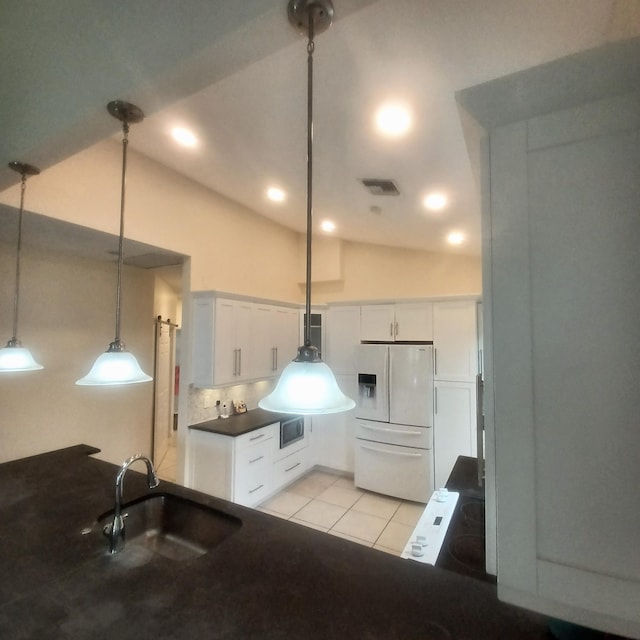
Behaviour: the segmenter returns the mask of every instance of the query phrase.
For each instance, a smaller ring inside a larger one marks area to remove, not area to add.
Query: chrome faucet
[[[124,546],[124,520],[126,514],[122,515],[122,497],[124,477],[129,467],[137,460],[141,460],[146,464],[147,470],[147,481],[150,489],[158,486],[159,482],[154,466],[150,459],[142,454],[139,453],[132,456],[123,463],[116,477],[115,486],[115,503],[114,514],[112,523],[104,528],[104,533],[109,539],[109,553],[114,554],[121,550]]]

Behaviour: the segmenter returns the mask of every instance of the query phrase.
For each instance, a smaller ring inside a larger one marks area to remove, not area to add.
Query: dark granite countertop
[[[89,456],[97,450],[83,445],[0,465],[0,637],[13,640],[36,639],[128,639],[153,638],[158,640],[241,639],[399,639],[488,639],[549,640],[545,618],[497,601],[495,586],[434,567],[412,562],[163,481],[155,492],[175,493],[239,517],[243,526],[207,555],[179,562],[154,555],[134,566],[106,553],[106,543],[94,520],[112,507],[117,467]],[[145,483],[145,476],[132,468],[126,476],[125,502],[150,492]]]
[[[242,413],[236,414],[224,419],[220,418],[190,425],[189,428],[234,437],[259,429],[270,424],[294,417],[290,414],[277,413],[258,408]]]

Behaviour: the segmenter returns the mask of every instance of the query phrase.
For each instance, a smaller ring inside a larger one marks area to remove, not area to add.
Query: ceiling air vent
[[[371,194],[376,195],[399,195],[400,193],[394,181],[389,179],[362,179],[361,181]]]

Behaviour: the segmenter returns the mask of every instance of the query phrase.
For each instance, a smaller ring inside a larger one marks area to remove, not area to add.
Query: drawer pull
[[[257,462],[263,459],[264,457],[265,456],[261,455],[255,458],[250,460],[249,463],[250,464]]]
[[[285,468],[285,473],[290,471],[301,465],[301,462],[297,462],[297,463],[290,467],[286,469]]]
[[[265,436],[265,434],[263,433],[258,435],[257,435],[248,439],[251,441],[254,441],[259,439]]]
[[[251,494],[257,491],[258,491],[264,487],[264,484],[260,484],[259,486],[249,491],[248,493]]]

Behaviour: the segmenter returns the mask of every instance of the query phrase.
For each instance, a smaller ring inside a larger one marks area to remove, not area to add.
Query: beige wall
[[[342,254],[343,268],[343,281],[313,283],[312,296],[314,303],[367,300],[388,300],[456,295],[479,295],[482,289],[481,280],[481,257],[459,256],[394,248],[360,243],[344,242]]]
[[[18,336],[45,368],[39,371],[16,374],[0,374],[0,404],[2,431],[0,453],[0,462],[81,443],[92,445],[102,450],[98,457],[118,464],[137,451],[149,453],[152,415],[152,384],[100,388],[75,386],[75,381],[86,374],[93,362],[115,337],[115,264],[75,258],[41,250],[32,253],[26,245],[22,252],[21,289]],[[122,338],[148,374],[153,371],[153,274],[140,269],[125,267],[123,274]],[[0,272],[12,276],[0,279],[0,301],[13,301],[15,257],[15,247],[0,244]],[[0,307],[0,340],[6,343],[12,331],[12,305],[4,303]]]
[[[130,238],[191,256],[191,290],[220,290],[287,301],[300,301],[300,291],[293,276],[297,269],[298,234],[266,219],[139,154],[130,151],[128,163],[125,235]],[[32,211],[77,224],[116,234],[119,229],[121,146],[116,140],[106,140],[44,171],[29,182],[27,208]],[[0,194],[0,201],[13,206],[19,201],[19,188],[14,187]]]
[[[304,293],[301,254],[306,246],[297,234],[132,151],[128,165],[125,235],[130,238],[191,256],[191,290],[216,290],[289,302],[303,302]],[[343,280],[313,284],[313,302],[406,298],[481,293],[480,258],[424,252],[343,241],[340,252],[335,250],[335,242],[328,241],[323,255],[342,264],[316,265],[313,273],[342,274]],[[121,157],[121,146],[116,140],[106,140],[45,171],[29,182],[28,209],[55,218],[112,233],[118,234]],[[13,206],[20,200],[17,186],[0,193],[0,201]],[[318,252],[323,239],[317,236]]]

